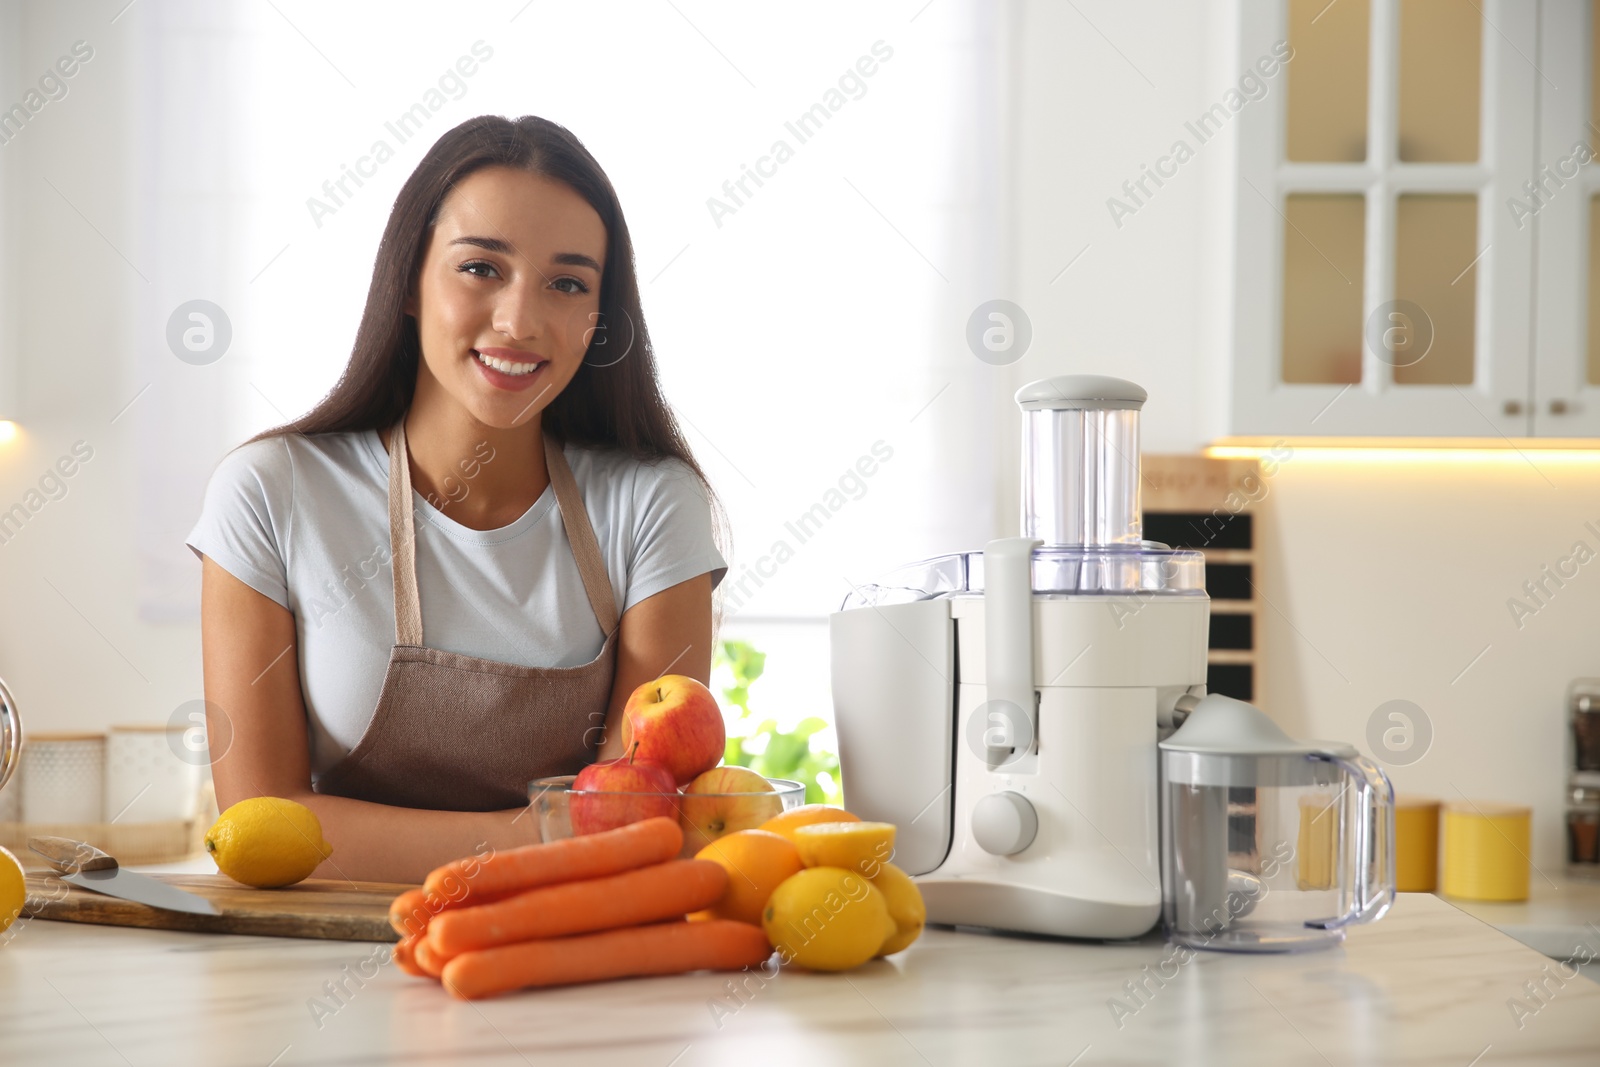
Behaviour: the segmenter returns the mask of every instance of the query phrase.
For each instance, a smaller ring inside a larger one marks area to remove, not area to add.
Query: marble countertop
[[[1495,927],[1551,957],[1564,960],[1583,957],[1583,945],[1598,959],[1585,970],[1592,976],[1600,974],[1600,881],[1578,879],[1558,873],[1536,872],[1530,880],[1530,898],[1522,902],[1482,902],[1446,898],[1459,909]]]
[[[1201,955],[1180,966],[1160,939],[1102,945],[934,928],[907,952],[845,974],[823,975],[787,970],[773,978],[748,977],[742,998],[732,994],[731,975],[706,973],[528,992],[472,1003],[453,1000],[434,984],[399,973],[376,944],[182,933],[27,920],[0,949],[0,1064],[284,1066],[302,1064],[514,1065],[560,1063],[657,1067],[870,1064],[1217,1064],[1405,1064],[1409,1065],[1588,1064],[1600,1063],[1600,984],[1564,975],[1556,963],[1433,895],[1405,893],[1382,922],[1355,929],[1342,947],[1296,956]],[[1527,983],[1543,983],[1539,999],[1529,997]]]

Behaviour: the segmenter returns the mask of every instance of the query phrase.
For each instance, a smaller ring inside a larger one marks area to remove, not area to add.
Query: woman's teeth
[[[480,352],[474,352],[476,358],[485,365],[500,372],[513,376],[519,376],[534,373],[544,362],[516,362],[488,356]]]

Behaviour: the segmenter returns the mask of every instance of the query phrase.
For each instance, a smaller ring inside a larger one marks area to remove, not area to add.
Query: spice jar
[[[1571,722],[1574,764],[1573,769],[1580,772],[1600,772],[1600,697],[1593,693],[1574,691],[1571,700]]]
[[[1574,784],[1569,791],[1567,814],[1568,870],[1570,874],[1600,878],[1600,788],[1595,785]]]

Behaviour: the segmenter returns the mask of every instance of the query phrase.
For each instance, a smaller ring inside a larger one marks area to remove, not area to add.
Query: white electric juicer
[[[1023,411],[1022,536],[991,541],[984,550],[924,559],[856,591],[830,619],[831,679],[844,794],[854,814],[898,825],[894,862],[917,880],[931,921],[1080,938],[1129,938],[1144,934],[1161,918],[1157,742],[1170,731],[1180,699],[1186,711],[1204,692],[1209,608],[1202,555],[1141,539],[1139,413],[1147,393],[1134,383],[1110,377],[1071,374],[1032,382],[1015,395]]]

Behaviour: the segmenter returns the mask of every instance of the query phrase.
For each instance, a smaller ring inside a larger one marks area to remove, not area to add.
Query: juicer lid
[[[1186,752],[1208,755],[1265,756],[1300,756],[1322,754],[1353,758],[1358,754],[1352,746],[1337,742],[1301,741],[1291,738],[1268,716],[1254,705],[1219,694],[1210,694],[1200,699],[1181,727],[1158,746],[1164,751]]]
[[[1118,378],[1100,375],[1078,374],[1057,376],[1032,382],[1018,390],[1014,399],[1025,410],[1063,410],[1078,409],[1109,410],[1124,409],[1139,410],[1148,398],[1147,391],[1135,383]]]
[[[1172,549],[1155,542],[1145,541],[1136,546],[1040,546],[1033,549],[1031,564],[1033,592],[1044,595],[1071,594],[1205,597],[1203,552],[1186,549]],[[910,563],[854,588],[844,599],[840,610],[986,593],[985,551],[972,551],[944,555]]]

